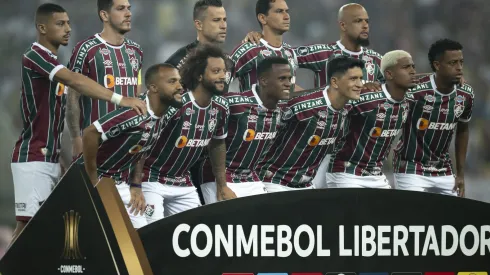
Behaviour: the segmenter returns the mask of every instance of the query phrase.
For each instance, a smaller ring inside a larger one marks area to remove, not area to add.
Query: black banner
[[[205,206],[169,217],[140,229],[139,232],[154,274],[257,274],[261,273],[282,274],[358,274],[362,272],[381,272],[387,275],[397,271],[397,275],[423,274],[428,271],[445,272],[473,272],[490,270],[490,205],[479,201],[426,193],[394,190],[362,189],[327,189],[276,193],[237,199]]]

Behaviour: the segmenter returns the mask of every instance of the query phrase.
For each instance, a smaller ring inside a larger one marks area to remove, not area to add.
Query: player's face
[[[405,57],[398,60],[397,64],[395,65],[391,71],[391,76],[388,76],[388,79],[394,82],[397,86],[402,87],[407,90],[416,86],[417,80],[415,76],[416,71],[415,69],[415,65],[412,59],[413,58]]]
[[[360,6],[349,11],[346,17],[345,28],[347,35],[352,41],[356,41],[357,44],[361,46],[369,46],[369,18],[366,10]]]
[[[224,7],[214,7],[210,6],[206,11],[206,14],[202,22],[202,32],[205,37],[211,42],[224,43],[226,38],[227,30],[227,23],[226,12]]]
[[[281,100],[285,100],[289,99],[289,95],[291,86],[291,81],[292,77],[291,72],[289,65],[283,64],[274,64],[271,71],[268,76],[267,83],[267,89],[269,92],[268,96],[278,101]]]
[[[226,72],[226,68],[225,61],[221,58],[217,58],[211,57],[207,59],[207,66],[201,81],[203,86],[209,91],[210,91],[214,94],[220,95],[224,93],[225,85]]]
[[[360,98],[360,94],[363,86],[362,81],[363,77],[363,73],[362,69],[358,67],[355,67],[350,69],[341,77],[335,82],[337,84],[339,92],[345,97],[351,100],[357,100]]]
[[[454,51],[446,51],[439,61],[435,61],[434,64],[437,70],[437,73],[447,79],[451,79],[453,84],[459,84],[461,79],[463,76],[463,64],[464,60],[463,58],[463,54],[461,50]]]
[[[182,93],[183,89],[180,80],[181,78],[177,69],[161,68],[154,88],[158,92],[161,103],[167,104],[176,108],[180,108],[182,105]]]
[[[289,31],[290,26],[290,22],[289,9],[287,3],[283,0],[277,0],[270,4],[270,8],[266,17],[266,26],[276,31],[281,34],[285,33],[285,32]]]
[[[132,14],[130,10],[131,6],[128,0],[113,0],[113,5],[108,15],[109,19],[109,23],[113,29],[121,34],[125,34],[131,30],[131,18]]]
[[[49,41],[56,45],[60,45],[67,46],[69,41],[71,30],[69,18],[67,13],[53,13],[53,14],[46,23],[46,34]]]

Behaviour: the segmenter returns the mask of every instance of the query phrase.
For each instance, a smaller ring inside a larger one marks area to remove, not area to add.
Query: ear
[[[339,21],[339,26],[341,30],[341,31],[345,32],[346,30],[346,26],[345,22],[341,21]]]
[[[339,79],[336,77],[332,77],[330,80],[330,86],[331,86],[336,89],[340,88],[339,87]]]
[[[267,24],[266,15],[262,14],[258,14],[257,19],[258,17],[259,22],[263,25],[266,25]]]
[[[440,62],[439,61],[435,61],[434,60],[433,65],[436,71],[438,71],[440,68]]]
[[[267,86],[268,84],[268,78],[261,76],[263,77],[259,77],[259,85],[262,86]]]
[[[157,90],[157,88],[155,84],[151,84],[147,86],[148,91],[151,93],[155,93]]]
[[[203,78],[203,75],[200,75],[198,81],[201,82],[202,82]]]
[[[202,31],[203,27],[202,21],[196,19],[195,21],[194,19],[194,25],[196,29],[196,30],[201,31]]]
[[[107,11],[103,10],[102,9],[99,13],[99,15],[103,22],[108,22],[109,20],[109,15]]]
[[[37,23],[36,26],[37,29],[40,33],[45,35],[47,32],[47,30],[46,25],[41,23]]]
[[[388,80],[392,80],[394,79],[394,75],[393,75],[392,71],[388,70],[385,70],[384,75],[385,75],[385,79]]]

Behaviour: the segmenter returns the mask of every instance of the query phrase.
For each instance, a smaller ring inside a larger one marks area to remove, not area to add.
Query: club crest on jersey
[[[388,102],[383,102],[385,103],[381,103],[379,106],[379,108],[387,110],[391,108],[393,106]]]
[[[435,97],[432,95],[427,95],[423,98],[428,102],[433,102],[435,101]]]
[[[460,95],[459,94],[456,98],[456,102],[459,103],[461,103],[465,101],[465,100],[464,96]]]
[[[147,204],[146,208],[145,209],[145,215],[149,217],[153,217],[151,216],[153,215],[155,210],[155,206],[153,205]]]
[[[283,114],[282,116],[284,120],[289,120],[293,115],[293,111],[288,107],[287,107],[283,109]]]
[[[373,62],[373,58],[366,55],[365,54],[362,58],[363,61],[368,62]]]
[[[369,62],[367,62],[366,65],[366,70],[368,74],[372,76],[373,74],[374,76],[375,69],[375,65],[373,63]]]
[[[115,127],[110,128],[107,134],[110,137],[114,137],[118,136],[121,132],[121,129],[117,126],[113,126]]]
[[[110,53],[110,51],[106,48],[102,48],[98,51],[103,55],[109,55]]]
[[[128,55],[134,55],[135,53],[135,51],[133,49],[127,48],[125,50]]]
[[[215,128],[216,124],[216,119],[210,119],[208,123],[208,128],[209,132],[213,132]]]
[[[464,110],[464,106],[459,104],[456,104],[454,107],[454,112],[456,117],[458,118],[463,114]]]
[[[261,51],[261,55],[263,55],[265,57],[271,56],[272,54],[272,52],[268,50],[263,50]]]
[[[188,108],[185,110],[185,114],[188,116],[189,116],[195,113],[195,110],[191,109],[192,108]]]
[[[322,118],[326,118],[327,116],[327,112],[322,110],[318,112],[319,117]]]
[[[135,58],[131,58],[130,61],[131,67],[132,65],[133,70],[136,70],[134,71],[138,70],[139,66],[139,61]]]
[[[423,108],[423,112],[426,113],[431,113],[433,109],[433,106],[429,105],[424,105]]]

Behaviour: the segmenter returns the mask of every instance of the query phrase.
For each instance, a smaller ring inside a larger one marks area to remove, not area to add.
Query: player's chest
[[[431,128],[452,127],[454,123],[458,121],[460,116],[462,115],[468,102],[464,96],[459,94],[444,96],[427,94],[418,99],[413,114],[413,116],[428,122],[439,123],[440,125],[433,124]]]
[[[255,63],[259,64],[263,59],[273,56],[278,56],[287,59],[291,68],[292,72],[295,72],[298,68],[298,62],[293,53],[293,50],[284,48],[280,50],[275,50],[267,48],[261,50],[257,56],[257,62]]]
[[[235,125],[236,131],[235,135],[230,127],[230,134],[242,137],[245,142],[257,142],[273,140],[277,135],[281,125],[280,110],[267,110],[257,105],[248,111],[240,114],[231,115],[229,126]]]
[[[133,154],[145,152],[151,149],[151,148],[159,138],[160,131],[161,127],[161,123],[157,120],[148,120],[139,125],[137,128],[132,131],[129,131],[125,144],[130,147],[128,153]]]
[[[345,109],[337,112],[335,112],[329,109],[324,110],[318,110],[313,113],[313,117],[309,120],[308,128],[312,132],[322,138],[328,138],[337,135],[340,129],[342,129],[344,125],[346,116],[348,112]]]
[[[369,106],[363,106],[360,108],[363,116],[365,116],[368,124],[374,124],[379,127],[384,129],[395,128],[401,128],[403,124],[407,120],[410,109],[409,102],[395,103],[388,101],[382,101],[376,103]],[[366,108],[374,107],[374,109],[370,111],[364,112],[363,107]]]
[[[97,75],[103,72],[114,77],[135,77],[137,78],[139,70],[141,66],[141,57],[137,51],[131,48],[123,47],[118,49],[108,48],[101,48],[95,51],[93,59],[91,61],[93,67],[96,71]],[[116,85],[129,85],[132,83],[127,83],[123,84],[122,82],[126,82],[131,80],[119,79],[114,79],[115,82],[120,82],[122,83],[116,83]]]
[[[196,108],[192,106],[192,107],[183,108],[183,113],[177,114],[173,121],[170,123],[174,133],[180,133],[180,135],[189,138],[195,138],[202,139],[211,138],[216,130],[218,122],[220,112],[217,108],[212,106],[206,109],[202,109]]]

